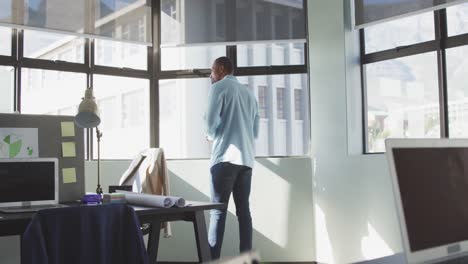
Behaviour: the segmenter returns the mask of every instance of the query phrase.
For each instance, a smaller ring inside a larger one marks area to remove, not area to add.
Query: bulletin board
[[[31,158],[38,157],[43,158],[50,157],[59,159],[59,202],[72,202],[81,198],[85,192],[84,175],[84,130],[74,124],[74,116],[68,116],[32,115],[16,114],[0,114],[0,158]]]

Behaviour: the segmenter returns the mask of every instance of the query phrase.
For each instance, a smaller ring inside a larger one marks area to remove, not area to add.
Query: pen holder
[[[102,199],[101,195],[97,194],[86,194],[82,197],[81,202],[84,204],[91,205],[95,205],[100,204]]]

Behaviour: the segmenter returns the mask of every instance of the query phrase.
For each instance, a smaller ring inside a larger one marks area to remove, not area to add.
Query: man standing
[[[209,96],[208,108],[205,116],[206,124],[207,139],[213,142],[211,160],[211,202],[228,203],[232,192],[236,208],[236,213],[239,224],[240,252],[252,250],[252,223],[249,206],[249,199],[251,184],[252,169],[254,164],[255,150],[254,146],[258,131],[259,122],[258,105],[253,93],[233,76],[233,65],[228,57],[220,57],[214,61],[211,70],[211,77],[212,86]],[[208,235],[212,258],[217,260],[220,256],[225,227],[226,216],[227,210],[212,210]]]

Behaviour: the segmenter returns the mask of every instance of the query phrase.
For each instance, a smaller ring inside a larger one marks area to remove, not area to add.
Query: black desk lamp
[[[99,112],[98,107],[96,103],[95,98],[93,95],[93,90],[91,87],[85,90],[85,97],[82,98],[82,101],[79,106],[77,115],[75,117],[75,122],[79,127],[86,128],[96,128],[96,133],[98,150],[97,151],[98,155],[97,174],[97,185],[96,194],[102,194],[103,192],[100,183],[100,141],[102,134],[98,128],[99,123],[100,124],[101,120],[99,116]]]

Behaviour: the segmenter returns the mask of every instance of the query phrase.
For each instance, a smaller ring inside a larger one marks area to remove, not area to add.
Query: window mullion
[[[421,43],[399,47],[390,50],[386,50],[368,54],[362,55],[361,62],[365,64],[383,61],[400,58],[429,52],[439,50],[439,40],[434,40]]]
[[[94,48],[93,44],[93,40],[89,38],[87,38],[85,42],[84,53],[84,63],[88,70],[87,75],[87,87],[85,88],[92,87],[93,87],[93,72],[92,70],[93,66]],[[85,159],[89,161],[90,160],[92,160],[93,155],[93,136],[92,129],[86,128],[88,129],[84,129],[86,136],[85,149],[86,147],[86,155]]]
[[[234,72],[237,72],[238,63],[237,62],[237,46],[233,45],[234,46],[226,46],[226,55],[232,62],[234,66]]]
[[[439,46],[437,50],[437,58],[439,97],[440,133],[441,137],[445,138],[449,137],[449,120],[447,82],[447,70],[446,72],[447,65],[446,58],[445,45],[447,38],[447,22],[446,13],[445,9],[443,10],[435,11],[434,22],[435,20],[435,26],[436,40],[438,40]]]
[[[22,30],[15,29],[15,50],[17,65],[15,68],[15,77],[14,75],[15,83],[15,95],[14,110],[20,113],[21,113],[21,91],[22,89],[21,84],[22,62],[23,58],[24,40],[24,31]]]
[[[150,88],[149,92],[150,98],[150,147],[160,147],[160,128],[159,83],[161,72],[161,0],[152,1],[151,10],[152,8],[151,17],[151,21],[152,47],[148,49],[148,69],[150,76]]]

